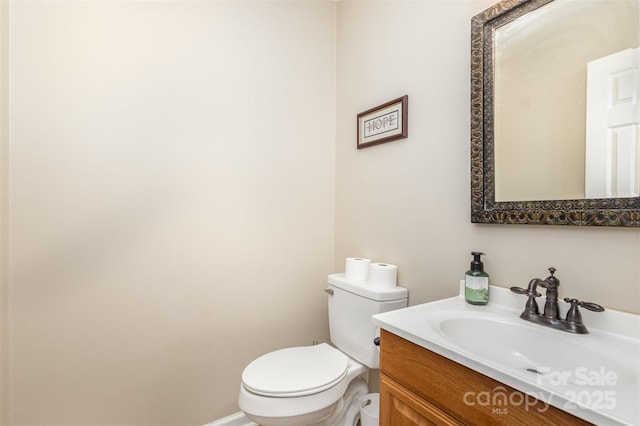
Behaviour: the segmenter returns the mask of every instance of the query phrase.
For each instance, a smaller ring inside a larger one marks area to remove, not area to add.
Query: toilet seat
[[[302,396],[315,394],[331,388],[344,379],[347,374],[349,359],[346,355],[325,343],[319,345],[281,349],[264,355],[251,362],[245,369],[242,375],[243,386],[250,392],[263,396],[284,398]]]

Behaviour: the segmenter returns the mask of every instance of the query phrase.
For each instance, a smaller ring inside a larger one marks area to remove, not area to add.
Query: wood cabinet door
[[[456,426],[463,425],[450,416],[433,405],[420,398],[393,380],[381,373],[380,380],[380,412],[382,417],[380,423],[382,425],[405,426]]]

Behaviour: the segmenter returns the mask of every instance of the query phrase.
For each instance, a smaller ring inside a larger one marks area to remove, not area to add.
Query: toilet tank
[[[408,302],[408,289],[401,287],[383,287],[370,285],[363,281],[347,279],[343,274],[333,274],[328,277],[329,288],[328,305],[328,312],[331,340],[334,345],[350,357],[371,368],[379,368],[379,347],[375,345],[373,341],[379,334],[378,327],[372,323],[372,315],[400,308],[406,307]]]

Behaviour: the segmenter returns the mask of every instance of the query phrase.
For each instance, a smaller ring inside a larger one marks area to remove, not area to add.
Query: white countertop
[[[526,296],[515,294],[504,288],[491,286],[489,304],[482,306],[467,304],[464,298],[464,282],[459,296],[374,315],[374,324],[405,339],[580,418],[599,425],[640,425],[640,316],[607,309],[600,313],[579,309],[590,334],[579,335],[534,324],[519,318],[526,301]],[[484,328],[469,338],[469,343],[455,339],[443,324],[464,323],[465,319],[471,320],[468,324],[488,324],[485,336],[477,335],[485,332]],[[568,304],[560,300],[561,318],[565,316]],[[512,341],[520,340],[520,336],[525,336],[526,350]],[[544,296],[537,299],[541,313],[544,305]],[[531,368],[524,368],[533,359],[546,365],[531,364]],[[503,330],[515,331],[515,335],[507,336]],[[512,342],[517,350],[510,350]],[[544,372],[536,374],[533,369]]]

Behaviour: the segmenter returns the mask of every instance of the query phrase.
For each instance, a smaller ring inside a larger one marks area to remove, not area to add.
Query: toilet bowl
[[[371,315],[407,306],[407,290],[401,287],[377,288],[362,281],[349,280],[342,274],[329,275],[329,318],[331,338],[336,347],[323,343],[318,345],[287,348],[265,354],[250,363],[243,372],[238,402],[240,408],[250,420],[264,426],[301,426],[305,425],[340,426],[355,426],[359,418],[361,405],[360,398],[369,393],[367,381],[369,369],[379,367],[379,349],[373,344],[377,331],[371,320]]]

